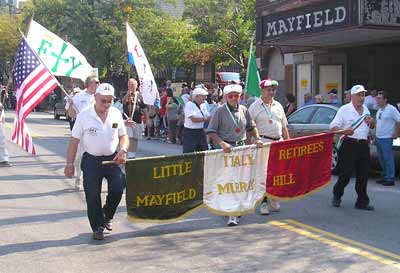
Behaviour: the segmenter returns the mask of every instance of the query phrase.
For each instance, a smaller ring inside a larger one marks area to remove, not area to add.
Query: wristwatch
[[[124,152],[126,154],[127,153],[127,149],[125,148],[121,148],[120,150]]]

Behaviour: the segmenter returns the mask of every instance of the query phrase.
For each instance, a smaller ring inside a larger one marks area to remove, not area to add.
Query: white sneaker
[[[127,159],[134,159],[136,157],[136,153],[134,152],[128,152],[127,155]]]
[[[270,198],[269,202],[271,210],[271,211],[275,212],[279,212],[280,210],[280,205],[278,201],[271,199]]]
[[[268,215],[270,214],[268,206],[268,203],[266,202],[262,202],[260,208],[260,213],[263,215]]]
[[[76,189],[80,190],[81,188],[81,179],[80,178],[76,178],[75,181],[75,189]]]
[[[229,216],[227,224],[227,226],[234,226],[238,225],[239,221],[238,217],[236,216]]]

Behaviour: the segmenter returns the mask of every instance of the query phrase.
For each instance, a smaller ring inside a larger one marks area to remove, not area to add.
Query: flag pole
[[[251,39],[251,41],[249,51],[249,55],[247,68],[246,75],[246,84],[247,86],[249,75],[250,61],[251,55],[253,48],[254,32]],[[248,93],[247,88],[245,88],[245,92]]]

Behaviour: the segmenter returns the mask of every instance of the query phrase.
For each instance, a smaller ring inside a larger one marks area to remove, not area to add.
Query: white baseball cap
[[[207,96],[208,94],[208,93],[204,88],[200,87],[196,87],[192,92],[192,96],[194,97],[200,95]]]
[[[111,84],[105,83],[103,83],[99,85],[96,90],[96,93],[101,95],[112,96],[114,97],[114,88]]]
[[[226,95],[230,93],[235,92],[240,94],[242,91],[242,86],[238,84],[229,84],[231,85],[226,85],[223,90],[224,95]]]
[[[367,92],[367,91],[364,87],[363,85],[356,85],[352,87],[350,92],[352,96],[353,95],[361,92]]]

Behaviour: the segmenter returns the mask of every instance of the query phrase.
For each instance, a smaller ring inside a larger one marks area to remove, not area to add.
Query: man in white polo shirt
[[[399,136],[400,130],[400,114],[398,110],[392,105],[388,104],[388,100],[386,92],[382,91],[379,91],[377,97],[376,95],[377,103],[379,108],[376,115],[377,120],[376,129],[376,143],[379,161],[383,171],[382,174],[382,178],[376,182],[385,186],[394,186],[395,169],[395,165],[393,151],[393,140]]]
[[[102,240],[104,237],[103,233],[104,229],[112,231],[112,220],[118,205],[121,199],[125,185],[125,176],[118,165],[126,162],[126,155],[129,142],[125,125],[120,112],[112,106],[114,94],[114,88],[109,84],[105,83],[98,86],[95,96],[95,106],[87,108],[78,115],[73,130],[67,153],[67,162],[64,172],[67,177],[72,177],[74,173],[74,161],[77,151],[78,144],[81,143],[83,152],[82,162],[81,164],[83,172],[83,183],[86,199],[88,216],[95,240]],[[102,178],[106,178],[108,182],[108,193],[105,204],[102,208],[101,199]],[[114,161],[116,164],[102,165],[102,161]],[[118,145],[121,149],[117,152]]]
[[[266,143],[290,138],[287,126],[287,119],[282,105],[274,99],[279,83],[275,80],[267,79],[260,82],[261,93],[261,97],[254,102],[249,108],[249,113],[255,124],[262,141]],[[269,215],[268,200],[266,196],[260,206],[260,213],[264,215]],[[280,211],[280,205],[278,201],[270,199],[269,204],[272,211]]]
[[[358,197],[354,207],[357,209],[373,211],[374,207],[369,204],[370,200],[367,194],[367,187],[370,158],[370,152],[367,139],[370,127],[372,130],[375,126],[375,120],[370,116],[370,112],[364,104],[365,95],[367,91],[362,85],[354,85],[351,90],[351,102],[341,107],[338,111],[334,119],[330,125],[331,131],[343,130],[344,138],[338,152],[338,160],[339,176],[333,190],[333,196],[332,205],[339,208],[341,204],[341,198],[344,193],[344,189],[348,184],[354,169],[356,174],[356,183],[355,187]]]
[[[210,121],[211,118],[207,110],[206,106],[204,102],[208,93],[203,87],[196,87],[192,93],[192,101],[188,101],[185,105],[184,112],[185,117],[184,124],[183,135],[182,133],[183,141],[183,153],[189,153],[197,151],[203,151],[208,150],[208,145],[206,135],[204,129],[204,123]]]

